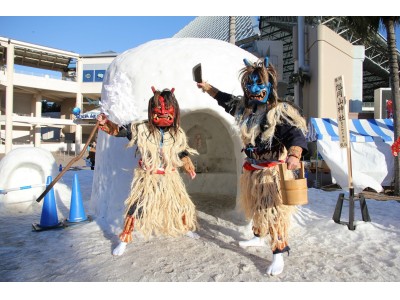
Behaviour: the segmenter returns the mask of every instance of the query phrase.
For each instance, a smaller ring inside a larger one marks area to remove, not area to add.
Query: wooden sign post
[[[347,150],[348,173],[348,177],[349,191],[353,190],[354,194],[352,175],[352,166],[351,155],[350,140],[348,126],[348,105],[347,100],[345,96],[344,89],[344,83],[343,76],[341,76],[336,78],[335,79],[336,99],[337,109],[338,135],[339,133],[340,148],[346,148]]]
[[[364,196],[360,194],[356,196],[354,194],[353,180],[352,169],[351,150],[349,129],[348,122],[349,109],[348,108],[348,102],[345,96],[343,75],[334,79],[336,96],[338,131],[340,148],[347,148],[348,175],[349,199],[345,198],[344,193],[340,194],[338,199],[333,217],[333,220],[337,223],[342,224],[346,224],[350,230],[355,230],[354,221],[354,204],[355,198],[360,201],[360,205],[363,221],[370,221],[370,219]],[[349,222],[344,222],[340,221],[343,204],[343,200],[349,200]]]

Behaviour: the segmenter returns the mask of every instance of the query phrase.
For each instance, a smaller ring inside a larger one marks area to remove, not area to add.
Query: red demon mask
[[[170,107],[166,107],[164,98],[160,95],[158,99],[160,104],[158,107],[154,107],[152,110],[152,121],[155,126],[160,127],[168,127],[173,125],[174,121],[175,110],[173,106],[171,105]]]
[[[156,97],[156,94],[153,99],[153,102],[151,110],[151,120],[154,125],[158,127],[168,127],[173,126],[175,119],[175,107],[170,103],[162,96],[159,93]],[[151,87],[154,93],[156,92],[154,88],[155,87]],[[173,93],[174,88],[170,91]]]

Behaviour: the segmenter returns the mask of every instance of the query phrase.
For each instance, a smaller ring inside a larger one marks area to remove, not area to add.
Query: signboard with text
[[[345,96],[344,85],[344,81],[343,76],[339,76],[334,79],[336,97],[337,107],[337,111],[338,119],[337,117],[338,126],[339,144],[340,148],[346,148],[347,152],[348,171],[348,175],[349,189],[351,194],[354,194],[352,175],[351,149],[350,145],[348,118],[348,105],[347,100]]]
[[[344,77],[340,76],[335,79],[335,87],[336,95],[338,128],[338,132],[340,144],[340,148],[347,148],[349,145],[349,137],[347,115],[348,117],[348,104],[345,96],[344,89],[344,83],[343,78]]]

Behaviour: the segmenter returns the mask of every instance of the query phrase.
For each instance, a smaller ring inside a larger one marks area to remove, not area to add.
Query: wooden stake
[[[348,127],[348,117],[349,113],[348,102],[345,96],[344,85],[344,80],[342,75],[334,79],[335,81],[336,96],[338,119],[337,117],[338,125],[338,132],[340,140],[340,148],[347,148],[348,177],[349,190],[350,194],[354,193],[352,174],[352,170],[351,149],[349,132]]]
[[[43,193],[35,200],[39,203],[44,197],[52,188],[55,184],[73,164],[77,161],[82,158],[82,157],[86,151],[87,147],[93,138],[98,129],[99,125],[99,121],[98,120],[90,135],[83,149],[78,156],[74,157],[58,175],[47,187]]]

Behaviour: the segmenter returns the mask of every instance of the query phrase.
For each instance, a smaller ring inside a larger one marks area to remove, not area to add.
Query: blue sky
[[[64,16],[46,16],[42,17],[36,16],[0,16],[0,36],[68,51],[78,53],[82,55],[99,53],[111,50],[120,53],[126,50],[133,48],[151,40],[167,38],[171,37],[194,19],[194,16],[149,16],[145,17],[137,16],[110,16],[106,17],[94,16],[74,16],[70,17]]]
[[[82,55],[98,53],[108,51],[122,52],[140,45],[151,40],[167,38],[171,37],[194,19],[196,16],[80,16],[0,16],[0,36],[6,37],[27,42],[78,53]],[[398,27],[396,31],[396,35],[398,48],[400,48],[400,28]]]

